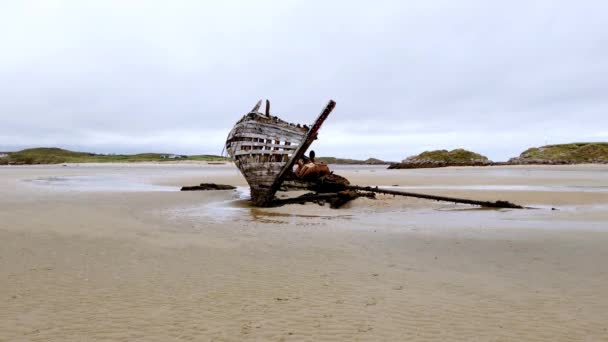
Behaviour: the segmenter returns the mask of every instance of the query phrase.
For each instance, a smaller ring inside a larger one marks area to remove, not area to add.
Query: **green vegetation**
[[[386,162],[382,160],[375,158],[369,158],[364,161],[364,164],[373,165],[379,165],[390,164],[390,162]]]
[[[426,151],[418,155],[408,157],[408,158],[399,163],[389,165],[389,169],[401,169],[424,168],[431,168],[453,166],[481,166],[492,165],[492,161],[483,155],[462,149],[455,149],[451,151],[443,150]]]
[[[567,164],[584,163],[608,163],[608,143],[602,142],[596,143],[577,143],[550,145],[539,147],[530,148],[523,152],[518,158],[514,158],[509,161],[512,163],[543,163]]]
[[[176,155],[169,153],[146,153],[129,155],[125,154],[99,154],[83,152],[78,152],[52,147],[54,148],[37,148],[27,149],[16,152],[8,152],[8,157],[0,157],[0,165],[50,164],[73,163],[136,162],[165,162],[185,160],[192,161],[215,161],[222,162],[230,159],[216,155]],[[360,160],[330,157],[320,157],[315,160],[328,164],[389,164],[376,158],[370,158],[366,160]]]
[[[77,152],[56,148],[33,148],[15,152],[10,152],[7,157],[0,158],[0,165],[13,164],[19,165],[28,164],[48,164],[71,163],[92,163],[115,162],[163,162],[181,160],[210,161],[223,161],[228,160],[224,157],[213,155],[195,155],[189,156],[175,155],[168,153],[147,153],[130,155],[114,154],[107,155],[82,152]]]
[[[489,162],[489,159],[486,157],[477,153],[462,149],[455,149],[451,151],[443,150],[426,151],[416,156],[407,158],[404,162],[414,159],[421,161],[430,162],[455,163],[470,163]]]
[[[314,160],[327,164],[334,164],[351,165],[374,164],[390,164],[384,161],[374,158],[370,158],[366,160],[360,160],[344,158],[328,157],[318,157]]]
[[[327,157],[318,157],[314,159],[318,162],[321,162],[327,164],[362,164],[365,162],[361,160],[349,159],[345,158]]]

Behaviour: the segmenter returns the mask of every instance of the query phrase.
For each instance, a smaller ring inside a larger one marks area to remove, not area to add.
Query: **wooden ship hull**
[[[253,109],[238,121],[228,135],[225,147],[227,152],[250,185],[252,203],[258,206],[268,206],[273,200],[276,193],[285,177],[291,170],[295,162],[302,157],[316,136],[323,122],[335,106],[335,101],[330,101],[313,125],[309,126],[290,123],[270,114],[269,104],[267,100],[265,113],[259,112],[261,101],[259,101]]]

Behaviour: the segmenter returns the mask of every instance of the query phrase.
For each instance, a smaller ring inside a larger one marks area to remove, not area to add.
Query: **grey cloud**
[[[425,149],[463,147],[478,150],[497,160],[513,156],[532,144],[606,139],[608,72],[608,5],[600,1],[519,1],[505,2],[469,1],[395,1],[357,2],[286,1],[162,2],[129,3],[120,1],[9,2],[0,13],[0,150],[40,145],[74,146],[84,150],[127,152],[171,149],[183,153],[219,153],[227,130],[260,98],[271,98],[273,111],[294,122],[311,122],[330,97],[339,103],[314,146],[320,154],[360,157],[374,156],[396,160]]]

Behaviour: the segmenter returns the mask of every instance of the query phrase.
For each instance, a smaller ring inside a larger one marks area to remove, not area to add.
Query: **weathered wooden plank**
[[[274,140],[289,141],[291,142],[296,141],[303,141],[305,135],[295,132],[285,131],[281,131],[275,130],[271,131],[264,129],[253,127],[242,127],[237,130],[234,134],[234,136],[244,137],[259,138],[269,138]],[[227,141],[230,142],[230,139]]]
[[[253,121],[255,122],[246,122],[242,124],[239,128],[244,129],[248,129],[253,128],[259,130],[259,129],[264,130],[269,130],[275,132],[278,130],[289,133],[297,135],[303,136],[307,133],[307,129],[303,128],[299,128],[296,126],[284,125],[269,123],[259,122]]]
[[[258,133],[238,132],[238,139],[244,138],[261,139],[266,139],[279,140],[280,138],[281,137],[274,136],[270,137],[266,135]],[[283,136],[281,141],[288,141],[293,145],[299,144],[304,138],[304,136],[300,136],[298,137],[292,136],[293,140],[289,140],[289,136]],[[237,140],[237,138],[233,140],[228,139],[227,143],[232,143],[241,141],[242,140]]]
[[[249,141],[237,141],[231,143],[231,147],[249,146],[262,147],[278,148],[293,149],[297,149],[298,145],[290,144],[291,145],[286,145],[282,144],[272,143]]]
[[[296,151],[293,149],[284,149],[280,148],[272,149],[263,149],[256,147],[251,148],[245,145],[243,149],[237,149],[231,152],[234,156],[241,155],[249,155],[247,154],[256,155],[281,155],[286,154],[291,155]]]
[[[285,122],[277,121],[272,121],[265,120],[261,121],[257,121],[260,127],[274,129],[279,129],[291,132],[297,134],[306,134],[309,129],[302,126],[296,125]],[[251,126],[254,122],[245,122],[244,125],[246,127]]]
[[[250,169],[245,171],[248,173],[246,174],[251,175],[260,175],[273,174],[273,170],[265,169]],[[276,175],[276,172],[274,172],[274,175]]]
[[[243,171],[248,172],[246,173],[250,174],[253,172],[265,172],[270,173],[274,172],[275,176],[276,175],[276,171],[280,171],[281,168],[279,167],[264,168],[256,166],[243,166]]]
[[[259,109],[262,103],[262,102],[261,98],[257,103],[252,109],[250,112],[258,112]]]
[[[332,100],[330,100],[324,109],[315,121],[315,122],[307,134],[305,139],[299,146],[295,153],[290,158],[277,177],[266,194],[266,198],[258,198],[256,205],[266,206],[270,204],[276,192],[282,184],[283,178],[288,170],[291,170],[296,160],[300,158],[305,153],[308,148],[317,137],[319,129],[320,129],[323,123],[335,107],[336,103]]]
[[[251,162],[246,165],[246,167],[255,167],[266,168],[270,167],[271,168],[282,168],[284,164],[284,162]]]
[[[266,170],[250,170],[249,172],[248,170],[248,175],[253,176],[272,176],[274,179],[274,176],[277,174]]]
[[[307,128],[299,124],[295,124],[281,119],[275,116],[267,116],[263,113],[258,111],[259,112],[251,112],[244,116],[237,124],[243,124],[254,121],[261,123],[268,124],[279,127],[287,127],[299,130],[307,130]]]
[[[264,147],[279,148],[294,150],[297,149],[297,145],[288,145],[269,143],[260,142],[242,141],[237,141],[230,143],[230,148],[238,150],[239,149],[243,146],[254,146],[258,147],[260,146]]]
[[[268,99],[267,98],[266,103],[265,114],[266,116],[270,116],[270,103]]]
[[[290,157],[293,153],[293,151],[287,151],[257,150],[244,150],[240,151],[233,152],[233,156],[243,158],[248,157],[253,162],[257,162],[261,163],[266,162],[287,162],[288,158],[286,160],[278,159],[274,159],[280,157],[273,157],[276,156],[286,156]]]
[[[258,186],[263,186],[267,188],[271,188],[270,187],[274,181],[274,177],[269,175],[250,175],[251,179],[255,180],[255,185]]]
[[[274,175],[254,175],[253,174],[252,179],[255,179],[255,184],[260,185],[265,185],[269,188],[272,184],[274,180]]]
[[[248,175],[253,173],[251,172],[256,172],[260,171],[261,172],[272,173],[275,175],[279,172],[284,164],[284,162],[273,162],[273,164],[281,164],[279,165],[273,165],[271,166],[261,165],[258,163],[252,163],[250,164],[244,163],[240,165],[241,170]]]
[[[243,168],[243,171],[247,172],[247,174],[264,173],[272,173],[274,172],[275,177],[276,175],[277,168],[265,168],[255,167],[251,167],[249,168]],[[280,171],[280,170],[281,169],[277,170]]]
[[[279,127],[272,127],[272,125],[254,125],[250,122],[242,124],[238,127],[236,132],[241,133],[247,133],[262,134],[266,136],[270,135],[271,136],[279,134],[285,135],[289,134],[300,137],[302,140],[306,133],[307,132],[296,131]]]
[[[280,151],[282,150],[240,150],[234,152],[235,157],[236,156],[243,155],[258,155],[256,154],[265,155],[263,154],[272,155],[290,155],[294,153],[294,151],[288,150]]]

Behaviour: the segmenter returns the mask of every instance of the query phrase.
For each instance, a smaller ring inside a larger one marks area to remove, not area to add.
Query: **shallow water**
[[[193,218],[217,223],[232,222],[236,221],[241,222],[277,223],[284,224],[301,224],[302,220],[307,221],[319,219],[350,218],[350,214],[344,214],[340,211],[330,210],[325,215],[317,213],[302,213],[296,210],[288,210],[291,212],[278,212],[273,208],[259,208],[251,205],[249,187],[239,186],[240,187],[226,195],[227,199],[221,199],[207,203],[183,208],[176,208],[168,209],[169,215],[175,218],[187,216]],[[299,205],[293,208],[299,208]]]
[[[141,178],[129,177],[121,175],[75,175],[71,176],[64,176],[44,177],[24,180],[26,182],[35,186],[47,187],[54,190],[88,192],[137,192],[160,191],[180,191],[179,187],[156,185],[150,183]]]
[[[407,227],[415,227],[419,225],[439,225],[447,228],[469,226],[515,227],[524,224],[531,227],[543,227],[564,228],[577,226],[568,216],[555,219],[560,213],[591,214],[608,211],[608,206],[603,204],[565,205],[559,206],[558,214],[552,211],[553,207],[544,203],[532,204],[540,210],[499,210],[479,208],[463,205],[429,203],[428,207],[416,208],[397,204],[397,199],[389,206],[380,207],[361,204],[357,200],[342,210],[332,210],[327,207],[294,205],[281,208],[255,208],[250,206],[250,196],[249,187],[239,186],[235,191],[213,192],[219,195],[214,196],[204,203],[183,207],[165,209],[169,215],[175,217],[190,217],[196,220],[220,223],[235,221],[244,223],[251,222],[303,225],[318,224],[326,224],[327,220],[342,220],[361,225],[379,225]],[[123,173],[112,168],[103,168],[105,173],[62,175],[24,179],[24,183],[52,191],[101,192],[178,192],[180,187],[153,184],[155,178],[166,173],[177,172],[188,174],[198,174],[195,167],[177,170],[166,167],[155,166],[154,168],[142,168],[142,171]],[[600,183],[593,185],[564,184],[560,185],[530,185],[522,178],[522,184],[415,185],[407,186],[380,186],[380,188],[397,189],[406,191],[447,190],[514,192],[589,193],[608,193],[608,187]],[[511,175],[527,171],[517,170],[513,171],[481,169],[473,172],[500,172]],[[592,220],[584,223],[585,227],[595,229],[605,226],[604,221],[596,224]],[[371,167],[363,167],[360,172],[393,172]],[[207,171],[225,173],[226,169],[213,168]],[[432,170],[433,173],[445,173],[447,170]],[[418,173],[428,170],[413,170]],[[463,171],[451,170],[457,173]]]

